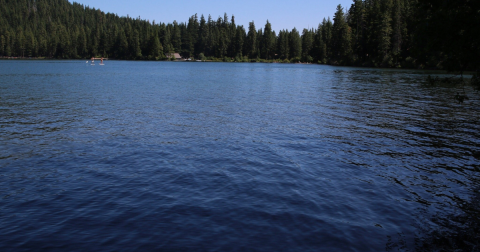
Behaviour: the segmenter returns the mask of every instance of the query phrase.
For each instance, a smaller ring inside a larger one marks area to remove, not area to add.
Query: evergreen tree
[[[225,27],[220,26],[218,30],[217,42],[216,45],[217,45],[216,49],[217,47],[216,57],[219,58],[224,58],[227,54],[228,44],[227,37],[227,33],[226,29],[223,28]]]
[[[100,35],[99,44],[99,53],[103,56],[101,57],[106,57],[107,53],[108,50],[109,52],[108,35],[103,29]]]
[[[290,33],[289,37],[290,53],[289,53],[292,60],[297,61],[301,60],[302,48],[302,43],[298,30],[295,28],[294,27]]]
[[[150,38],[149,49],[150,47],[149,57],[154,59],[163,58],[163,48],[161,44],[159,39],[158,34],[154,33]]]
[[[239,26],[236,30],[235,40],[235,49],[234,51],[235,57],[239,57],[240,59],[243,55],[243,52],[244,42],[246,38],[246,32],[243,26]]]
[[[198,33],[198,39],[195,48],[195,55],[199,55],[201,53],[205,54],[206,45],[208,36],[209,36],[209,28],[203,15],[201,15],[201,16]]]
[[[393,17],[392,24],[392,53],[395,58],[396,64],[397,64],[399,56],[401,55],[402,43],[402,32],[404,28],[402,17],[402,1],[400,0],[394,0],[394,6],[392,10],[392,19]]]
[[[165,34],[165,38],[163,44],[165,45],[164,52],[166,54],[171,55],[169,54],[174,53],[174,48],[172,43],[171,42],[171,38],[170,29],[166,29]]]
[[[178,21],[173,21],[173,28],[171,32],[172,32],[171,42],[176,53],[181,51],[181,33],[180,28],[177,22]]]
[[[391,35],[392,31],[391,26],[391,22],[390,15],[386,13],[384,13],[382,18],[380,26],[379,39],[378,37],[379,45],[379,49],[378,47],[380,57],[383,57],[383,66],[388,66],[389,64],[385,61],[388,59],[391,45]]]
[[[5,45],[6,43],[4,35],[0,35],[0,56],[4,56],[5,54]]]
[[[337,12],[335,13],[332,34],[331,48],[332,52],[332,59],[335,64],[344,64],[350,62],[351,50],[351,33],[350,28],[346,22],[345,17],[342,6],[338,4],[337,8]]]
[[[257,51],[256,53],[257,57],[257,61],[259,60],[262,54],[263,46],[263,32],[261,28],[257,30],[257,36],[256,45]]]
[[[256,58],[257,56],[257,33],[254,22],[253,21],[249,23],[249,30],[247,36],[246,50],[249,57],[250,58]]]
[[[23,30],[19,27],[17,27],[16,38],[15,48],[15,52],[16,54],[21,56],[24,57],[25,49],[26,45],[25,44],[25,37],[23,33]]]
[[[142,57],[142,52],[140,46],[139,32],[136,30],[134,31],[133,42],[132,48],[133,50],[133,54],[135,59]]]
[[[317,29],[314,35],[314,42],[312,56],[315,61],[321,63],[325,63],[326,61],[326,45],[323,39],[323,28],[322,24],[319,24]]]
[[[324,42],[326,46],[327,53],[328,53],[327,57],[328,59],[331,55],[331,47],[332,35],[333,25],[330,19],[330,17],[329,16],[327,20],[324,18],[322,22],[322,35]]]
[[[391,14],[392,4],[392,0],[384,0],[381,5],[380,25],[378,41],[378,54],[382,63],[381,65],[385,67],[391,66],[392,63],[390,54],[391,50],[392,32],[392,27],[391,25],[392,21]]]
[[[196,15],[190,17],[186,29],[186,34],[181,38],[185,40],[184,44],[184,48],[183,52],[187,58],[191,57],[194,55],[195,51],[195,45],[197,41],[198,37],[198,32],[199,26],[197,14],[194,14]]]
[[[284,59],[288,59],[290,54],[289,39],[289,34],[288,30],[283,30],[279,32],[278,41],[278,50],[280,58],[286,60]]]
[[[58,40],[57,33],[56,25],[52,23],[47,26],[47,28],[49,36],[47,42],[48,40],[47,48],[47,52],[50,57],[54,57],[56,54]]]
[[[218,33],[218,29],[216,26],[215,22],[212,18],[211,15],[209,15],[207,23],[208,31],[207,35],[208,33],[207,41],[205,47],[205,55],[212,56],[214,56],[215,52],[216,44],[216,34]]]
[[[235,22],[235,18],[234,15],[232,15],[230,24],[228,30],[229,28],[229,40],[228,53],[227,51],[228,57],[236,57],[238,52],[237,46],[237,42],[234,40],[237,39],[237,26]]]
[[[77,52],[81,55],[79,56],[85,57],[87,54],[87,42],[85,32],[83,28],[84,27],[82,27],[79,32],[78,39],[78,48]],[[43,40],[40,47],[42,49],[39,51],[43,51],[43,42],[44,42]]]
[[[263,33],[263,53],[262,57],[265,59],[270,59],[274,58],[275,48],[275,38],[274,33],[272,30],[271,25],[268,20],[267,20]]]
[[[348,23],[352,30],[352,48],[353,52],[360,61],[364,61],[366,54],[364,50],[366,44],[365,41],[366,26],[365,19],[365,11],[364,2],[360,0],[355,0],[351,7],[349,14],[350,18]]]
[[[124,30],[122,28],[119,32],[117,40],[117,44],[116,48],[118,49],[116,52],[117,57],[125,59],[128,57],[129,53],[129,44]]]
[[[303,29],[302,36],[302,60],[306,62],[312,62],[313,60],[312,54],[313,44],[313,31],[310,31],[306,29]]]

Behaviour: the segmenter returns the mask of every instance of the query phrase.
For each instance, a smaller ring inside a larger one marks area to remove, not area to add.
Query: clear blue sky
[[[148,0],[137,0],[133,1],[121,0],[68,0],[71,2],[76,2],[93,8],[100,9],[105,12],[115,13],[121,16],[140,17],[142,19],[159,22],[172,23],[175,19],[178,22],[187,22],[189,17],[197,13],[199,17],[203,13],[206,19],[210,13],[214,20],[221,16],[226,12],[230,18],[234,14],[237,25],[242,25],[248,29],[248,22],[254,21],[257,29],[264,27],[267,18],[272,25],[272,28],[277,32],[282,29],[291,29],[295,27],[300,30],[304,28],[316,28],[323,19],[329,17],[333,18],[337,5],[341,4],[345,9],[350,7],[353,1],[351,0],[298,0],[294,1],[278,0],[243,0],[237,1],[215,0],[202,1],[196,0],[172,0],[168,1]]]

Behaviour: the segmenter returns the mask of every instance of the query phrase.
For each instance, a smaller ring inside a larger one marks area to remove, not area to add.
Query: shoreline
[[[156,62],[174,62],[197,63],[253,63],[276,64],[285,64],[308,65],[322,65],[336,67],[349,67],[371,69],[378,69],[401,70],[412,70],[429,71],[442,72],[447,74],[457,75],[461,73],[455,72],[449,72],[444,69],[413,68],[383,67],[366,66],[346,65],[337,65],[325,64],[310,62],[283,62],[282,60],[274,61],[260,59],[259,61],[254,60],[246,61],[233,61],[211,60],[195,61],[197,60],[171,60],[167,59],[163,60],[155,60],[141,59],[137,60],[133,59],[119,59],[111,58],[107,60],[126,61],[133,61]],[[46,60],[57,60],[61,61],[65,60],[90,60],[90,58],[86,59],[78,58],[63,59],[48,57],[28,57],[0,56],[0,60],[39,60],[37,61]],[[467,75],[472,75],[476,72],[472,71],[466,71],[462,74]]]

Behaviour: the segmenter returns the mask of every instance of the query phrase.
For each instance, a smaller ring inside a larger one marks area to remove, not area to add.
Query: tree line
[[[327,64],[384,67],[402,67],[441,68],[457,70],[478,69],[480,41],[479,1],[463,0],[354,0],[347,10],[338,4],[333,20],[326,18],[314,29],[273,31],[268,19],[263,27],[257,28],[253,21],[246,27],[235,24],[235,17],[226,15],[216,18],[192,15],[187,22],[157,23],[130,17],[123,17],[66,0],[0,0],[0,56],[37,57],[72,59],[96,57],[106,57],[120,59],[163,60],[176,51],[186,58],[209,59],[228,61],[261,61],[310,62]]]

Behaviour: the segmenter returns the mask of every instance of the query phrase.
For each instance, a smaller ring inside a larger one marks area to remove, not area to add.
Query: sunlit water
[[[456,104],[453,97],[461,89],[449,87],[433,87],[425,85],[426,71],[343,68],[317,65],[210,63],[140,62],[107,61],[105,66],[92,66],[82,61],[0,61],[0,251],[42,250],[81,251],[144,251],[148,250],[237,251],[384,251],[388,240],[400,234],[409,245],[418,234],[418,227],[433,215],[457,213],[459,202],[469,199],[478,188],[479,164],[476,154],[480,150],[479,95],[467,88],[470,99],[463,104]]]

